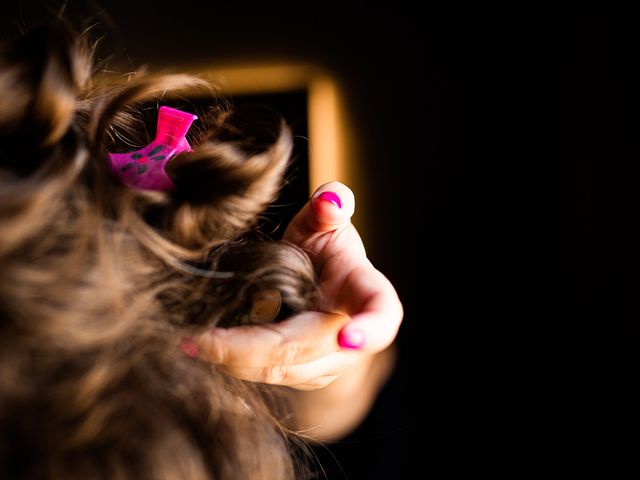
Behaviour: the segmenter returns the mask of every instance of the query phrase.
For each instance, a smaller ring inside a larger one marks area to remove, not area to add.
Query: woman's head
[[[251,234],[260,213],[277,196],[291,149],[291,136],[280,120],[270,115],[232,111],[207,82],[191,76],[179,75],[121,77],[94,71],[89,43],[60,22],[34,29],[18,39],[0,45],[0,361],[0,474],[10,478],[286,478],[295,475],[288,440],[275,409],[274,392],[233,379],[215,368],[189,358],[176,348],[182,338],[211,327],[256,322],[251,302],[263,292],[279,292],[285,314],[306,308],[314,298],[314,273],[305,253],[287,243],[256,241]],[[112,172],[106,154],[131,151],[150,143],[161,104],[191,112],[199,117],[186,136],[193,151],[178,154],[165,168],[175,187],[166,191],[148,191],[125,187]]]

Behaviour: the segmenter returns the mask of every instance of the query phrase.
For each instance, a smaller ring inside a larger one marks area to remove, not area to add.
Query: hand
[[[396,337],[403,315],[402,307],[394,288],[382,273],[375,269],[368,259],[360,236],[350,220],[355,208],[354,194],[344,184],[331,182],[320,187],[287,228],[284,238],[309,252],[319,277],[319,285],[322,300],[318,307],[322,312],[304,312],[276,324],[244,326],[213,329],[195,339],[200,358],[215,363],[232,375],[245,380],[287,386],[302,390],[319,389],[334,381],[362,358],[386,349]]]

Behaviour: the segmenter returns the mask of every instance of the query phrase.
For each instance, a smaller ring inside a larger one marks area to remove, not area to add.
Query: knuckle
[[[214,348],[213,350],[214,358],[216,358],[218,363],[222,363],[223,364],[227,362],[229,358],[227,346],[226,342],[219,340],[213,342]]]
[[[294,363],[298,359],[301,350],[301,346],[299,342],[295,340],[289,339],[283,339],[277,349],[276,362],[283,365],[289,365]]]
[[[263,382],[269,384],[285,384],[287,380],[288,376],[288,369],[284,366],[277,365],[263,368]]]
[[[207,335],[205,338],[205,351],[209,361],[216,364],[226,364],[229,359],[229,354],[227,344],[221,336],[217,335]]]

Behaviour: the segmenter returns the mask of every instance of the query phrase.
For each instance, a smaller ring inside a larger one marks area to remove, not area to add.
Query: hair
[[[252,313],[252,300],[267,290],[280,292],[283,316],[309,307],[316,292],[314,271],[306,254],[296,246],[254,234],[260,213],[277,197],[292,148],[291,133],[278,117],[233,111],[208,82],[188,75],[142,75],[118,76],[95,73],[90,42],[59,20],[0,45],[0,354],[0,477],[9,478],[287,479],[302,476],[300,463],[293,458],[291,439],[277,393],[267,386],[234,379],[215,366],[187,356],[177,348],[182,338],[214,327],[266,321]],[[160,193],[124,187],[111,173],[106,152],[130,151],[149,143],[159,102],[200,116],[187,135],[193,151],[176,156],[166,167],[176,189]]]

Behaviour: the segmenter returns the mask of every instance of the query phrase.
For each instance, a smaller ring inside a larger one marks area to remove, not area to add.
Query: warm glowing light
[[[309,157],[309,170],[311,191],[323,183],[333,180],[338,180],[347,183],[343,173],[345,160],[341,151],[339,110],[337,89],[335,83],[328,77],[320,77],[313,80],[309,86],[308,93]]]
[[[348,163],[349,156],[346,150],[346,138],[347,126],[337,84],[334,78],[316,66],[296,64],[279,64],[275,65],[257,65],[208,67],[206,71],[209,78],[219,85],[223,94],[236,95],[260,93],[264,94],[305,89],[308,95],[309,159],[309,181],[311,192],[323,183],[333,180],[339,180],[352,186],[353,182],[349,175],[353,170]]]
[[[303,65],[258,65],[250,66],[216,67],[207,69],[207,77],[218,85],[223,93],[233,95],[263,93],[274,93],[295,90],[303,90],[307,88],[310,81],[314,76],[317,69],[311,66]]]

